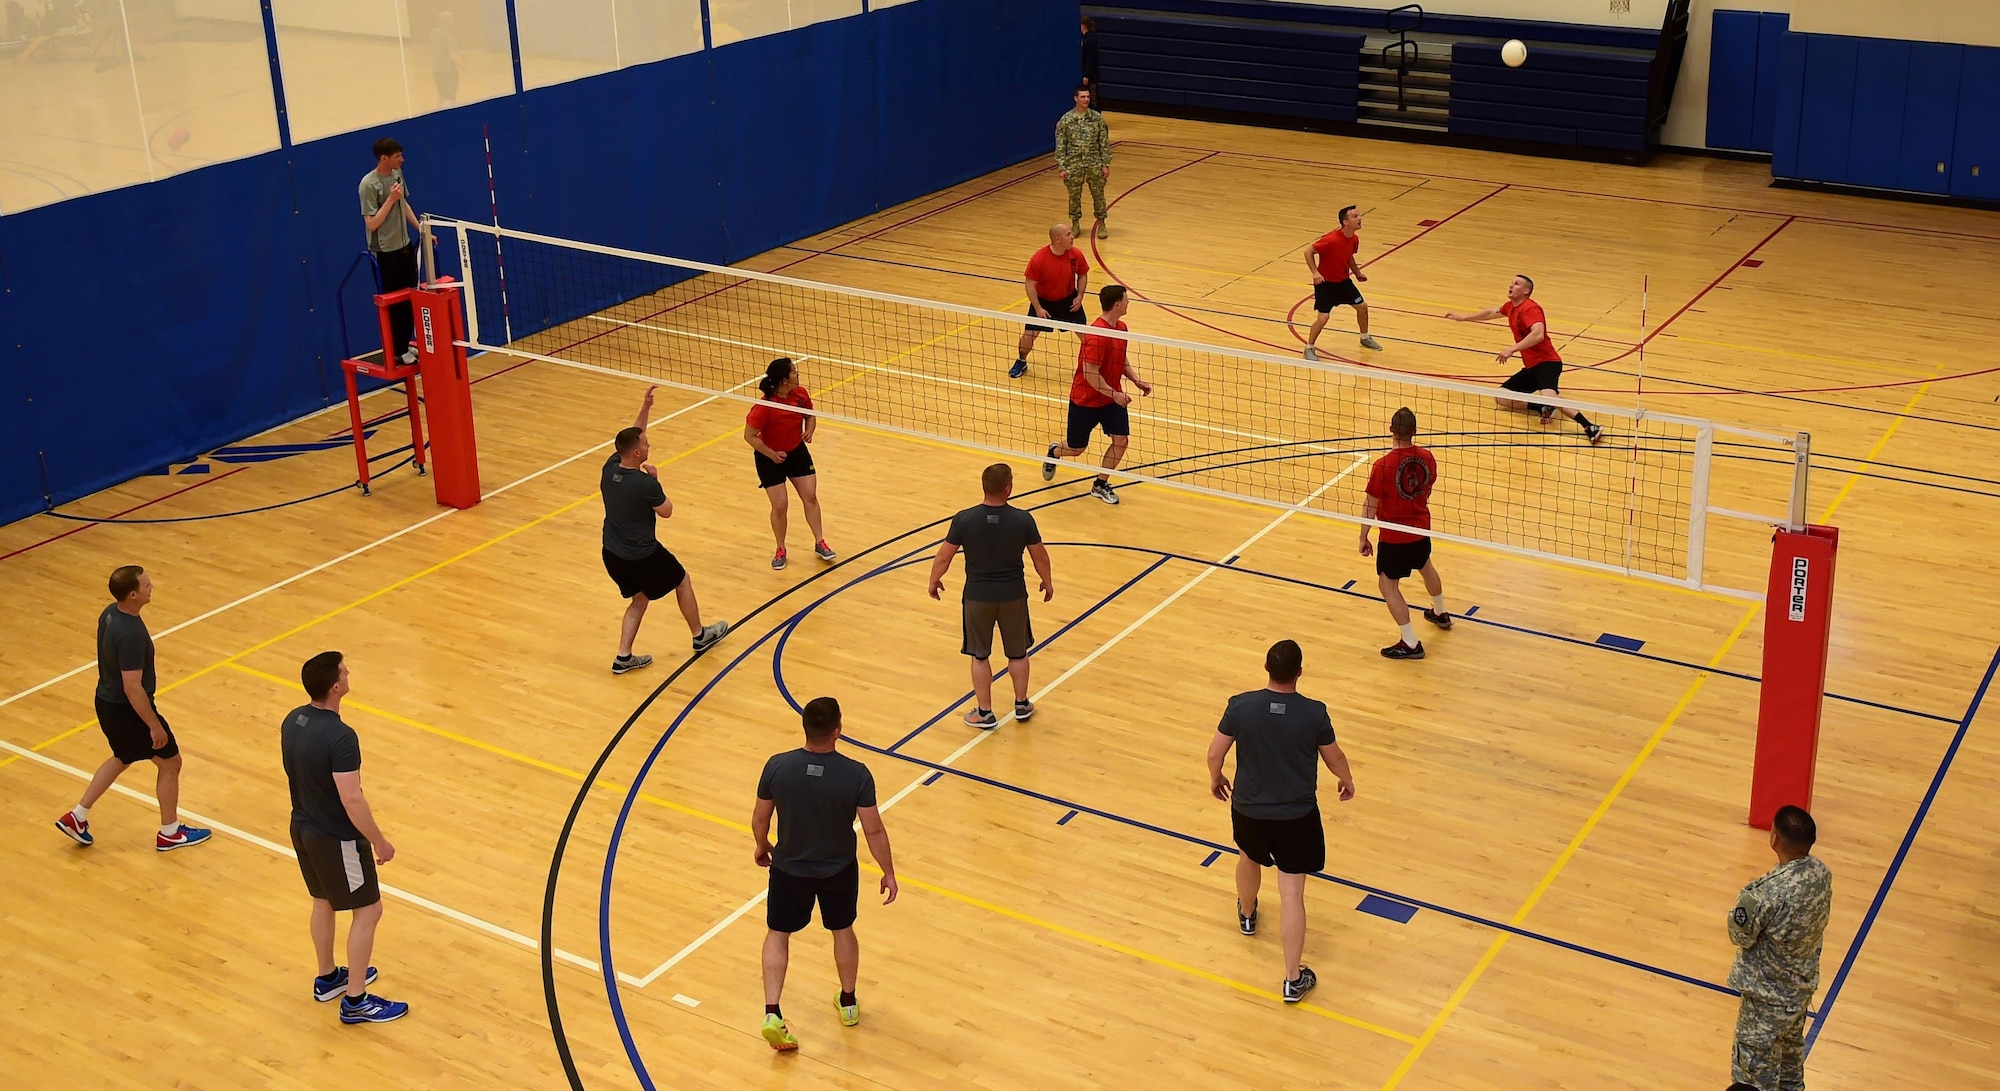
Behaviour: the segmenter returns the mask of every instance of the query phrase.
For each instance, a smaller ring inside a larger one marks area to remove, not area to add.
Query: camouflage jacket
[[[1727,926],[1731,940],[1738,948],[1728,979],[1729,986],[1754,999],[1783,1002],[1803,1002],[1817,989],[1823,938],[1830,914],[1831,874],[1825,863],[1809,855],[1779,865],[1744,887],[1730,913]]]
[[[1108,126],[1101,114],[1093,110],[1080,114],[1072,110],[1064,113],[1058,121],[1055,131],[1056,144],[1055,157],[1058,168],[1072,174],[1082,171],[1106,167],[1112,161]]]

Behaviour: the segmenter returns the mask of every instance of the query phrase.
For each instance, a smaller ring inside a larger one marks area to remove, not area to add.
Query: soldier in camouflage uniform
[[[1733,1047],[1732,1080],[1760,1091],[1804,1091],[1803,1040],[1808,1008],[1818,984],[1822,943],[1830,912],[1831,874],[1825,864],[1809,853],[1817,836],[1814,821],[1804,809],[1786,805],[1774,815],[1770,843],[1780,863],[1744,888],[1728,917],[1728,934],[1738,949],[1727,983],[1742,994]]]
[[[1056,145],[1055,158],[1068,192],[1068,207],[1072,234],[1080,237],[1081,189],[1086,183],[1091,191],[1096,219],[1095,234],[1098,239],[1107,238],[1105,187],[1109,174],[1111,154],[1108,126],[1101,114],[1090,108],[1090,90],[1079,86],[1074,96],[1075,108],[1061,116],[1055,129]]]

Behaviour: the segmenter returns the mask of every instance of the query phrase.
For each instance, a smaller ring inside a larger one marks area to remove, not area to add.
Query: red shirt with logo
[[[1090,384],[1086,376],[1086,364],[1096,363],[1104,380],[1113,390],[1122,391],[1121,381],[1126,368],[1128,341],[1084,333],[1069,400],[1076,405],[1094,408],[1112,404],[1112,400]],[[1113,325],[1100,316],[1091,322],[1092,328],[1127,330],[1122,321]]]
[[[1026,268],[1025,279],[1034,281],[1036,294],[1046,302],[1058,302],[1076,295],[1077,278],[1089,272],[1090,266],[1078,247],[1072,246],[1061,255],[1055,255],[1050,247],[1044,246],[1032,256]]]
[[[1374,461],[1365,493],[1377,500],[1377,520],[1425,529],[1431,526],[1427,500],[1437,479],[1436,459],[1427,449],[1415,445],[1393,449]],[[1381,528],[1382,544],[1402,544],[1421,540],[1426,536],[1385,528]]]

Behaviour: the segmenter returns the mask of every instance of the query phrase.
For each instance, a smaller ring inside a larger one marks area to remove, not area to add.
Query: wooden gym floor
[[[1037,610],[1039,717],[980,736],[955,720],[967,687],[952,606],[923,597],[923,565],[942,517],[974,500],[980,455],[830,424],[816,446],[830,537],[848,563],[770,571],[764,501],[748,483],[739,404],[661,391],[653,454],[678,508],[662,535],[693,571],[705,610],[744,627],[684,671],[679,622],[656,610],[640,640],[661,662],[627,678],[607,673],[620,606],[598,567],[597,465],[638,401],[637,383],[489,356],[474,362],[485,502],[446,513],[407,468],[353,491],[248,514],[352,479],[343,445],[262,461],[230,450],[65,507],[0,529],[0,809],[4,809],[5,1083],[22,1087],[562,1087],[536,946],[554,843],[585,774],[637,709],[579,812],[555,890],[553,977],[566,1042],[588,1088],[636,1087],[632,1055],[662,1087],[1721,1088],[1734,1012],[1721,913],[1771,857],[1744,819],[1763,614],[1741,601],[1445,545],[1438,554],[1454,609],[1477,612],[1412,665],[1374,654],[1393,635],[1349,526],[1135,486],[1117,510],[1082,501],[1075,472],[1048,489],[1017,464],[1055,556],[1059,599]],[[1573,365],[1573,394],[1628,405],[1637,387],[1640,285],[1648,277],[1647,406],[1814,437],[1813,514],[1844,535],[1816,811],[1837,887],[1808,1074],[1813,1087],[1968,1087],[1993,1082],[2000,944],[1990,928],[2000,755],[1979,705],[1996,662],[1995,573],[1980,543],[2000,524],[1992,271],[2000,254],[2000,215],[1770,190],[1758,165],[1667,157],[1644,170],[1114,115],[1113,230],[1092,261],[1146,294],[1129,321],[1147,333],[1294,350],[1284,316],[1306,293],[1297,255],[1346,202],[1363,205],[1380,366],[1498,379],[1499,330],[1445,323],[1443,309],[1494,304],[1514,271],[1530,271]],[[777,1057],[756,1037],[762,876],[744,830],[762,757],[795,744],[795,699],[835,693],[881,787],[905,893],[862,911],[862,1026],[839,1028],[824,932],[796,943],[786,1008],[804,1047]],[[1206,798],[1201,755],[1224,697],[1259,684],[1261,649],[1288,635],[1307,647],[1306,691],[1330,701],[1360,787],[1355,802],[1328,805],[1327,880],[1310,883],[1312,1005],[1281,1007],[1276,927],[1251,940],[1234,933],[1226,808]],[[416,1005],[393,1027],[346,1028],[307,997],[306,901],[284,843],[288,804],[274,736],[303,658],[330,647],[349,654],[371,799],[398,852],[377,953],[381,992]],[[1014,306],[1021,264],[1063,207],[1060,182],[1033,162],[756,258],[752,266],[973,304]],[[150,803],[114,793],[92,814],[99,845],[83,852],[48,828],[105,750],[90,716],[92,626],[108,570],[127,562],[152,571],[163,705],[188,753],[182,806],[220,830],[199,852],[145,855]],[[1767,558],[1761,531],[1717,534],[1710,579],[1758,587]],[[246,443],[305,444],[342,437],[339,407]],[[1781,511],[1771,479],[1719,486],[1718,501]],[[621,980],[615,1016],[598,968],[607,952]],[[1345,311],[1322,345],[1353,352]],[[1038,348],[1038,369],[1062,367],[1060,339]]]

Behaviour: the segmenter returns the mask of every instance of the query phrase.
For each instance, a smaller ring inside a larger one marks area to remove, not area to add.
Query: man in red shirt
[[[1336,305],[1350,305],[1355,308],[1362,347],[1379,352],[1383,348],[1369,333],[1369,308],[1354,282],[1368,279],[1356,261],[1362,217],[1354,205],[1340,210],[1338,229],[1319,238],[1306,251],[1305,260],[1313,280],[1315,318],[1309,333],[1303,355],[1306,360],[1317,360],[1316,342]]]
[[[1067,224],[1056,224],[1049,229],[1050,243],[1032,256],[1026,268],[1024,284],[1029,303],[1029,317],[1083,326],[1088,322],[1082,307],[1083,292],[1087,291],[1089,264],[1074,243],[1073,233]],[[1053,332],[1053,326],[1028,324],[1017,345],[1017,357],[1009,371],[1009,378],[1021,378],[1027,371],[1027,357],[1041,332]]]
[[[1403,406],[1391,416],[1392,449],[1374,462],[1367,487],[1362,517],[1423,531],[1431,528],[1428,499],[1437,478],[1437,464],[1430,451],[1413,443],[1417,425],[1413,411]],[[1389,659],[1423,659],[1426,653],[1414,630],[1408,605],[1401,591],[1400,580],[1419,570],[1433,605],[1422,612],[1426,620],[1443,629],[1450,629],[1453,621],[1445,606],[1441,580],[1431,558],[1431,540],[1427,535],[1383,527],[1379,550],[1370,540],[1370,526],[1361,526],[1359,548],[1362,556],[1375,555],[1378,583],[1385,602],[1400,631],[1398,642],[1380,650]]]
[[[1129,378],[1142,395],[1149,396],[1154,388],[1127,363],[1128,341],[1085,333],[1070,395],[1065,442],[1051,443],[1041,472],[1045,481],[1054,479],[1057,459],[1083,455],[1093,429],[1101,427],[1110,443],[1101,464],[1106,471],[1117,468],[1129,444],[1129,394],[1122,391],[1121,380]],[[1090,327],[1126,331],[1122,318],[1130,307],[1125,286],[1111,283],[1099,291],[1101,315]],[[1106,504],[1115,505],[1120,502],[1107,474],[1099,474],[1090,493]]]
[[[1531,298],[1535,283],[1526,274],[1517,274],[1509,284],[1506,302],[1497,307],[1472,313],[1447,312],[1446,318],[1456,321],[1486,321],[1498,316],[1506,316],[1515,342],[1495,357],[1503,365],[1518,352],[1523,366],[1501,384],[1504,389],[1518,393],[1560,396],[1559,381],[1564,365],[1549,337],[1545,315],[1540,305]],[[1557,412],[1577,422],[1593,446],[1602,440],[1603,428],[1591,422],[1580,412],[1567,408],[1502,397],[1495,400],[1504,409],[1538,412],[1543,425],[1549,424]]]

